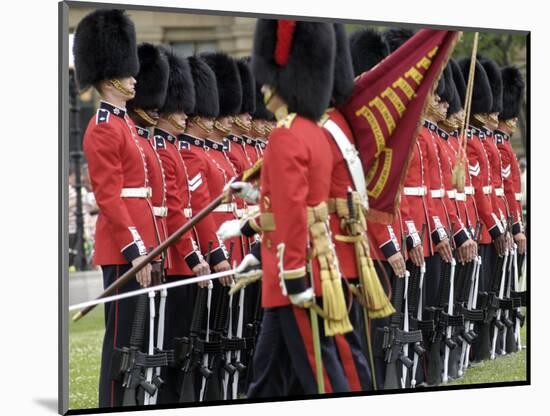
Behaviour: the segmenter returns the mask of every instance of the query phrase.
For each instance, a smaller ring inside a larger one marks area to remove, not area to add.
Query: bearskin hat
[[[438,84],[438,89],[441,94],[438,94],[441,100],[449,103],[452,101],[454,93],[454,84],[452,80],[452,71],[449,65],[446,65],[444,69],[441,74],[441,79],[444,80],[444,89],[441,91]]]
[[[382,36],[389,49],[389,53],[392,53],[396,50],[414,35],[415,32],[413,30],[404,28],[390,28],[383,32]]]
[[[436,88],[435,93],[436,94],[443,100],[446,90],[446,86],[444,72],[443,70],[440,77]]]
[[[243,91],[236,61],[224,52],[210,52],[199,55],[210,67],[213,71],[216,77],[219,99],[219,112],[218,117],[230,116],[239,114],[241,109]]]
[[[471,105],[471,114],[486,113],[491,113],[493,102],[492,98],[491,87],[486,73],[481,63],[476,60],[474,77],[474,81]],[[465,80],[468,80],[471,58],[464,58],[459,61],[459,65]]]
[[[167,48],[163,48],[169,64],[169,72],[168,87],[165,101],[159,111],[166,114],[181,112],[188,114],[193,113],[195,108],[196,94],[190,68],[188,61]]]
[[[204,60],[196,56],[189,56],[188,60],[194,85],[196,101],[194,111],[190,114],[207,117],[218,117],[219,111],[219,98],[216,77],[213,71]]]
[[[168,59],[165,53],[158,47],[149,43],[143,43],[138,46],[138,52],[140,68],[139,72],[136,77],[135,93],[135,97],[127,103],[127,108],[150,109],[157,109],[162,107],[166,99],[168,81],[170,70]]]
[[[245,57],[237,60],[237,65],[240,77],[242,89],[242,104],[239,113],[246,113],[253,114],[256,106],[256,84],[251,66],[250,57]]]
[[[499,67],[493,60],[483,57],[478,58],[483,66],[488,77],[489,83],[490,83],[493,100],[492,108],[490,112],[493,113],[499,113],[502,109],[502,101],[503,89],[501,72]]]
[[[258,19],[255,32],[252,61],[255,76],[259,83],[266,84],[275,89],[277,94],[287,103],[289,112],[295,112],[312,120],[318,120],[329,105],[333,90],[335,46],[335,39],[333,25],[326,23],[284,20]]]
[[[256,94],[255,99],[256,104],[255,107],[255,111],[252,115],[254,119],[273,121],[275,118],[273,114],[266,108],[264,101],[264,96],[261,90],[262,85],[256,82],[255,93]]]
[[[445,94],[444,95],[445,99],[449,105],[447,112],[447,117],[457,113],[461,110],[462,106],[460,97],[455,81],[454,82],[453,66],[450,60],[449,61],[444,72],[446,88]]]
[[[123,10],[110,10],[100,9],[89,14],[82,19],[76,28],[73,47],[74,59],[78,84],[81,90],[85,90],[100,81],[105,80],[123,78],[136,75],[139,70],[139,63],[137,51],[135,27],[133,23]]]
[[[499,118],[503,120],[511,119],[519,116],[520,110],[520,106],[522,101],[525,85],[523,78],[519,69],[514,66],[510,66],[502,68],[501,73],[503,84],[503,98],[502,109]]]
[[[354,78],[353,65],[350,50],[349,42],[347,33],[343,24],[335,23],[334,27],[336,46],[334,76],[332,97],[335,105],[343,104],[352,94],[354,87]]]
[[[460,105],[458,110],[462,109],[465,101],[466,91],[466,83],[460,67],[456,60],[450,58],[449,62],[452,72],[454,85],[458,94],[459,105]]]
[[[356,76],[371,69],[386,57],[389,53],[388,45],[384,41],[381,34],[376,30],[367,28],[353,32],[350,37],[350,47],[353,64],[354,74]]]

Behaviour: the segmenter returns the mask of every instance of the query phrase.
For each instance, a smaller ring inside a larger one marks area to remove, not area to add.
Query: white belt
[[[515,197],[516,201],[521,201],[522,199],[522,193],[515,193]]]
[[[486,185],[488,186],[483,186],[483,188],[482,189],[484,194],[487,195],[491,194],[492,190],[492,186],[490,185]]]
[[[501,188],[495,188],[495,192],[496,196],[503,197],[504,195],[504,188],[500,187]]]
[[[142,187],[140,188],[122,188],[120,196],[123,198],[146,198],[151,197],[152,193],[152,191],[150,187]]]
[[[235,204],[233,203],[224,203],[226,204],[221,204],[214,209],[213,212],[218,212],[233,213],[235,209]]]
[[[455,199],[456,195],[456,190],[452,189],[454,190],[451,190],[447,191],[447,194],[450,199]]]
[[[168,208],[164,206],[153,206],[153,212],[155,216],[160,217],[166,217],[168,213]]]
[[[445,192],[445,190],[441,188],[442,189],[434,189],[430,191],[431,193],[432,198],[441,198],[444,196]]]
[[[191,218],[192,216],[192,208],[184,208],[184,216],[187,218]]]
[[[465,195],[473,195],[475,194],[475,190],[473,186],[466,186],[465,185],[464,190]]]
[[[456,192],[455,197],[456,200],[458,201],[462,201],[462,202],[466,201],[466,195],[467,194],[463,193]]]
[[[403,190],[404,195],[409,196],[423,196],[427,194],[427,191],[425,186],[420,186],[422,187],[404,187]]]

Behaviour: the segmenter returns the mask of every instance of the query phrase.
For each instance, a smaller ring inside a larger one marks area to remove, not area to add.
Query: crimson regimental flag
[[[357,77],[352,96],[340,109],[351,126],[366,176],[367,191],[369,198],[369,211],[368,218],[376,222],[391,223],[399,206],[399,197],[412,149],[421,126],[423,112],[429,93],[435,88],[436,83],[454,48],[459,32],[424,29],[418,32],[399,48],[373,68]]]

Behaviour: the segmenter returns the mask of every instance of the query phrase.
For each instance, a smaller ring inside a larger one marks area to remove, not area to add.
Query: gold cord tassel
[[[371,318],[381,318],[389,316],[395,312],[395,310],[387,296],[381,284],[375,269],[372,259],[366,256],[361,259],[361,264],[360,283],[363,289],[364,300]]]

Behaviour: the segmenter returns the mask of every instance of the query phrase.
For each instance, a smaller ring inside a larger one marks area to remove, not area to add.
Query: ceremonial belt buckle
[[[487,195],[491,194],[492,190],[492,186],[490,185],[486,185],[488,186],[483,186],[482,190],[485,195]]]
[[[457,193],[455,189],[447,191],[447,194],[450,199],[455,199]]]
[[[217,212],[232,213],[235,211],[235,204],[233,203],[223,203],[225,204],[221,204],[214,209],[213,212]]]
[[[152,196],[152,189],[149,187],[141,187],[139,188],[122,188],[121,191],[120,196],[123,198],[148,198]]]
[[[425,186],[421,186],[419,187],[404,187],[403,189],[403,193],[407,196],[423,196],[427,194],[427,190]]]
[[[473,186],[465,186],[464,189],[464,194],[467,195],[473,195],[475,194],[475,190]]]
[[[434,189],[430,190],[430,191],[432,198],[443,198],[444,194],[445,194],[445,190],[442,188],[440,189]]]
[[[503,197],[504,195],[504,188],[500,187],[501,188],[495,188],[495,192],[496,196]]]
[[[168,208],[165,206],[153,206],[153,212],[156,217],[166,217],[168,213]]]
[[[463,193],[456,192],[455,195],[455,199],[458,201],[462,201],[462,202],[466,201],[466,195],[467,194]]]
[[[515,197],[516,201],[521,201],[522,197],[522,193],[515,193]]]
[[[191,218],[192,216],[192,208],[184,208],[183,213],[184,211],[184,216],[187,218]]]

